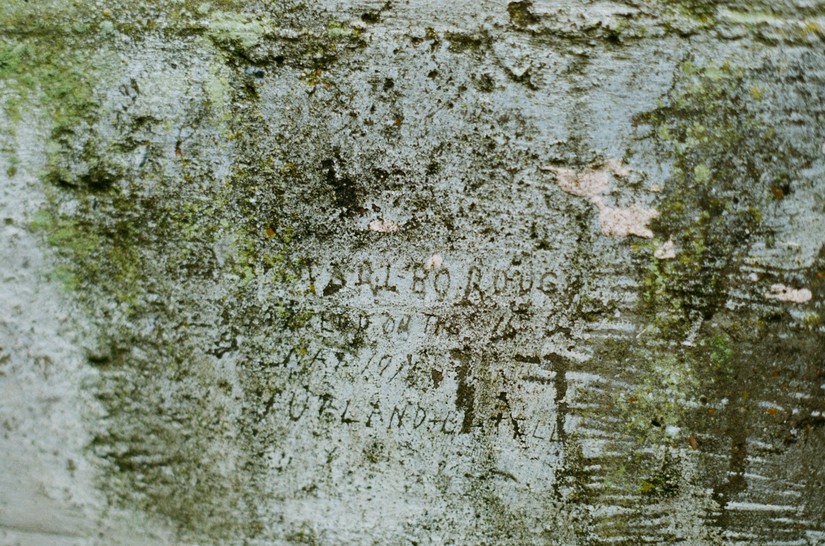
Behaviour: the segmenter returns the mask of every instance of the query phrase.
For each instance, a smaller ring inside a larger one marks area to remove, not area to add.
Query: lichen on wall
[[[0,98],[3,104],[2,165],[7,216],[4,238],[38,240],[36,273],[67,312],[71,351],[53,352],[52,376],[66,375],[72,389],[42,378],[26,388],[59,396],[84,433],[67,442],[53,475],[68,476],[82,511],[48,498],[73,516],[47,528],[71,543],[272,544],[452,543],[456,544],[817,543],[825,533],[821,497],[823,228],[822,82],[820,9],[797,1],[755,8],[698,1],[666,2],[330,2],[88,2],[10,0],[0,10]],[[19,460],[49,397],[37,394],[31,411],[14,402],[0,448]],[[35,280],[15,265],[1,287],[18,302],[8,325],[38,320]],[[0,517],[0,538],[35,544],[43,528],[18,515]],[[26,357],[16,354],[6,370],[0,346],[0,389],[31,382]],[[1,341],[19,347],[20,330],[3,326]],[[32,448],[33,460],[51,461],[44,448]]]

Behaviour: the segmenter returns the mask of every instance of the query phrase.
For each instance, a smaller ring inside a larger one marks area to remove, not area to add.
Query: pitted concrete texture
[[[823,2],[600,1],[259,1],[6,1],[0,8],[0,303],[0,544],[129,544],[809,544],[825,544],[825,310],[825,55]]]

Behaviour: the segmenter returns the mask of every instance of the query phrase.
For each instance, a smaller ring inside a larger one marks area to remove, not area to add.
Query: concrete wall
[[[825,540],[825,321],[825,4],[819,1],[396,1],[43,1],[4,0],[0,13],[0,544],[198,544],[822,544]]]

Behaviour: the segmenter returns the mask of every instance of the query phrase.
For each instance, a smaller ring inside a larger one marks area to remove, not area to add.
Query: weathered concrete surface
[[[391,1],[255,2],[7,0],[0,8],[0,97],[3,103],[0,166],[0,544],[820,544],[825,542],[825,399],[823,297],[825,293],[825,3],[809,0],[780,2]]]

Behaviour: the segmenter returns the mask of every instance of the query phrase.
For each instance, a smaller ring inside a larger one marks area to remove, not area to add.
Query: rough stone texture
[[[825,289],[825,3],[818,1],[382,1],[43,1],[5,0],[0,7],[0,456],[0,544],[825,544],[825,325],[822,305]]]

